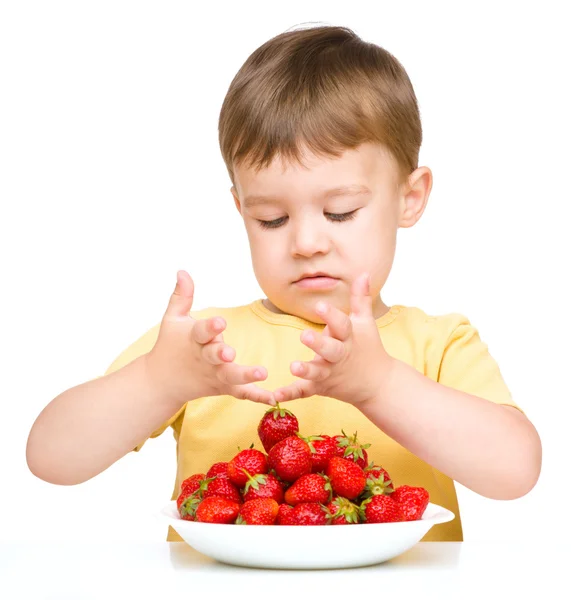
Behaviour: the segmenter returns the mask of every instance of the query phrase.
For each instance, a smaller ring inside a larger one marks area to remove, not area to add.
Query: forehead
[[[234,171],[236,189],[246,207],[264,203],[290,194],[297,197],[301,195],[321,198],[325,199],[342,195],[370,194],[381,180],[385,182],[393,179],[395,166],[387,152],[379,145],[363,144],[355,149],[345,150],[340,157],[320,157],[306,151],[302,154],[302,165],[295,161],[284,161],[281,157],[277,157],[266,167],[260,170],[242,165],[237,165]]]

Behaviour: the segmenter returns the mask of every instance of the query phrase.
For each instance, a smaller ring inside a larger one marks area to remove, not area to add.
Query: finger
[[[221,317],[210,317],[212,318],[198,320],[193,326],[191,334],[191,338],[195,341],[201,344],[206,344],[210,342],[226,328],[226,321]]]
[[[273,392],[260,388],[252,384],[238,385],[230,391],[232,391],[232,395],[238,399],[248,400],[260,403],[269,404],[275,406],[276,404]]]
[[[372,298],[370,294],[370,278],[368,272],[364,272],[353,281],[351,286],[350,305],[351,313],[358,317],[364,318],[368,318],[372,317]]]
[[[188,317],[190,311],[193,303],[194,289],[194,284],[192,279],[188,273],[182,269],[177,272],[177,282],[173,293],[170,299],[165,313],[165,317]]]
[[[316,382],[321,382],[330,376],[332,370],[327,365],[314,362],[304,362],[296,361],[291,364],[291,372],[298,377],[302,377],[304,379]]]
[[[320,356],[332,364],[338,362],[346,355],[346,347],[344,342],[329,336],[326,336],[311,330],[304,330],[300,337],[301,341],[307,346],[315,351]]]
[[[202,351],[203,356],[206,361],[213,365],[229,363],[233,361],[236,354],[234,349],[222,342],[213,342],[203,346]]]
[[[274,390],[274,395],[275,401],[280,403],[302,398],[306,398],[314,395],[316,392],[315,386],[311,381],[299,380],[285,387]]]
[[[322,318],[326,324],[332,337],[345,342],[352,334],[352,325],[350,317],[345,313],[337,308],[323,301],[319,301],[316,306],[316,311]]]
[[[267,372],[265,368],[258,366],[253,367],[240,365],[233,363],[227,363],[229,364],[220,365],[217,375],[219,380],[223,383],[231,385],[245,384],[257,381],[264,381],[267,377]]]

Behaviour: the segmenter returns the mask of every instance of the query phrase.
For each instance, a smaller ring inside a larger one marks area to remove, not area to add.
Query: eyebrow
[[[353,195],[372,194],[371,190],[367,187],[363,185],[350,185],[346,186],[341,186],[329,189],[322,192],[318,195],[323,199],[326,199],[337,196],[346,195]],[[244,207],[250,207],[258,205],[276,202],[280,199],[276,197],[255,195],[249,195],[244,200]]]

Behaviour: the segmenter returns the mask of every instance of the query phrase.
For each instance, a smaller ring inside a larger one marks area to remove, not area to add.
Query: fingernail
[[[318,314],[325,314],[327,306],[326,308],[326,306],[322,301],[318,302],[316,306],[316,310]]]
[[[254,372],[255,377],[259,379],[263,378],[263,374],[260,369],[256,369]]]
[[[312,333],[307,333],[304,335],[304,339],[306,343],[312,343],[314,340],[314,338]]]

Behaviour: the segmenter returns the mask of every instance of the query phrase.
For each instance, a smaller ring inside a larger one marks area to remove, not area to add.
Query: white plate
[[[200,552],[221,562],[239,566],[290,569],[325,569],[367,566],[388,560],[406,551],[419,542],[432,526],[454,520],[455,514],[445,508],[429,503],[421,519],[416,521],[392,523],[314,526],[262,526],[206,523],[187,521],[180,518],[175,501],[171,501],[155,516],[171,525],[184,541]]]

